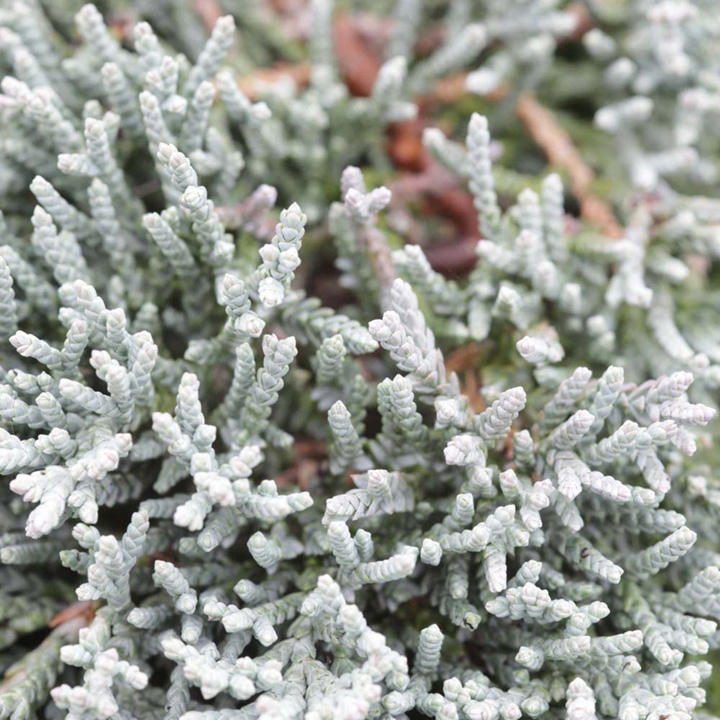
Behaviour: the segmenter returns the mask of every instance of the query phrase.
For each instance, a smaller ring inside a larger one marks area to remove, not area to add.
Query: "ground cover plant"
[[[79,3],[69,0],[0,0],[0,719],[359,720],[363,718],[684,720],[713,717],[720,609],[720,498],[717,411],[720,382],[720,18],[713,0],[497,0],[295,1],[179,0]]]

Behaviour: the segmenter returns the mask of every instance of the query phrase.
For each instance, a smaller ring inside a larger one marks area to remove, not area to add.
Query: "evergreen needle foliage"
[[[204,38],[194,4],[183,0],[133,4],[0,0],[0,208],[0,719],[136,720],[348,720],[428,717],[443,720],[542,718],[646,720],[708,719],[703,682],[712,674],[709,651],[720,647],[720,463],[710,446],[720,383],[720,202],[717,197],[720,23],[714,0],[625,0],[578,20],[577,7],[543,0],[396,1],[368,92],[353,90],[335,29],[358,9],[314,0],[303,10],[308,43],[292,39],[263,3],[208,3],[228,10]],[[433,267],[431,243],[416,243],[411,228],[436,220],[395,200],[387,138],[409,125],[439,84],[463,69],[468,93],[451,108],[453,132],[425,126],[422,151],[438,182],[466,188],[479,234],[474,269],[450,279]],[[591,90],[598,105],[577,127],[602,175],[582,184],[557,151],[554,170],[569,172],[572,196],[555,171],[516,186],[533,168],[507,119],[510,104],[529,91],[581,108]],[[251,92],[238,81],[252,66],[307,56],[310,81],[283,75]],[[618,214],[619,238],[566,214],[589,203]],[[330,254],[343,290],[322,301],[312,292]],[[503,171],[494,117],[513,165]],[[571,54],[589,86],[572,88]],[[421,48],[439,17],[444,35]]]

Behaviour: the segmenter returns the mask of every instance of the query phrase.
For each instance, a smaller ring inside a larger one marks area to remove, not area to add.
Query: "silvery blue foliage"
[[[13,70],[1,83],[2,195],[29,187],[36,204],[27,218],[13,212],[0,227],[0,473],[0,647],[5,680],[0,688],[0,718],[264,720],[432,717],[441,720],[542,717],[646,719],[699,717],[711,664],[698,658],[718,646],[720,567],[716,482],[708,465],[690,458],[707,443],[720,376],[720,328],[689,316],[688,305],[709,310],[717,296],[684,256],[684,242],[709,266],[717,260],[717,201],[661,193],[657,207],[637,201],[620,240],[566,231],[562,181],[552,174],[506,209],[495,190],[488,121],[473,113],[464,148],[433,129],[424,135],[428,149],[469,184],[482,232],[476,269],[465,280],[448,280],[433,269],[418,244],[390,249],[382,222],[392,194],[386,186],[370,188],[354,160],[376,150],[384,125],[413,115],[406,95],[471,62],[486,46],[503,45],[468,82],[484,92],[530,65],[538,72],[549,62],[556,37],[568,31],[568,15],[547,2],[489,3],[487,23],[472,22],[472,3],[455,2],[447,16],[448,36],[427,58],[407,65],[422,18],[422,3],[399,0],[387,58],[369,98],[349,98],[331,48],[332,4],[315,0],[311,4],[313,69],[309,88],[271,87],[262,100],[248,99],[223,64],[234,41],[233,18],[224,15],[200,48],[186,26],[180,44],[195,47],[195,62],[170,50],[146,22],[138,22],[121,45],[94,5],[84,5],[75,19],[82,45],[62,60],[39,3],[3,3],[4,48]],[[361,297],[345,315],[300,289],[305,246],[330,235],[336,249],[342,283]],[[453,365],[452,349],[465,340],[480,344],[483,387],[473,393]],[[599,122],[611,131],[643,116],[647,103],[626,97]],[[701,63],[674,36],[674,54],[655,82]],[[20,640],[50,624],[55,628],[27,655]],[[660,3],[656,23],[684,13],[681,3]],[[613,39],[596,36],[594,50],[611,57]],[[140,199],[138,165],[152,197]],[[327,209],[327,181],[341,198]],[[696,209],[691,222],[680,225],[687,203]],[[651,52],[643,35],[637,58]]]
[[[717,169],[702,155],[716,140],[710,126],[719,109],[717,87],[707,69],[718,34],[717,20],[711,3],[673,0],[665,2],[641,2],[629,5],[625,12],[628,32],[617,41],[596,28],[583,38],[587,49],[602,64],[607,103],[595,114],[595,124],[615,136],[624,156],[633,184],[644,190],[666,189],[666,180],[675,176],[689,176],[704,182],[714,181]]]
[[[714,294],[693,304],[694,317],[683,315],[677,303],[698,282],[702,282],[707,268],[691,268],[695,247],[684,234],[682,241],[652,216],[676,212],[675,202],[649,204],[639,200],[633,210],[624,237],[614,240],[583,233],[567,241],[563,225],[563,186],[555,173],[543,179],[540,195],[526,188],[515,204],[502,214],[494,184],[487,119],[474,113],[468,125],[466,150],[434,130],[425,131],[424,141],[430,151],[457,173],[466,176],[478,210],[483,237],[477,245],[478,264],[463,288],[432,271],[420,248],[409,246],[395,252],[395,264],[422,293],[437,319],[454,318],[453,332],[475,340],[485,340],[496,327],[509,323],[526,334],[517,345],[522,357],[537,368],[538,379],[552,377],[551,364],[561,361],[572,338],[584,337],[594,360],[619,362],[634,381],[679,370],[691,371],[701,383],[705,400],[720,384],[719,343],[712,328],[705,338],[697,321],[711,310]],[[693,221],[695,227],[686,229],[702,247],[701,253],[710,263],[718,256],[718,247],[701,239],[715,233],[713,210],[704,223]],[[706,198],[707,208],[719,209],[716,201]]]

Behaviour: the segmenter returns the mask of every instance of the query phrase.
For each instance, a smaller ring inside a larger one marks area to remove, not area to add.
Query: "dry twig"
[[[542,149],[551,163],[563,169],[568,173],[571,190],[579,200],[581,216],[588,222],[597,226],[607,235],[614,238],[620,237],[624,234],[609,205],[592,192],[591,186],[594,176],[592,169],[586,164],[569,135],[558,123],[550,111],[538,102],[532,94],[527,92],[520,95],[516,104],[516,113],[534,140]]]
[[[212,32],[218,19],[224,14],[222,9],[216,0],[193,0],[193,8],[195,12],[201,19],[208,32]]]
[[[310,65],[303,63],[296,64],[290,63],[279,63],[271,67],[258,69],[238,78],[238,86],[251,101],[257,101],[260,90],[265,86],[271,85],[285,77],[290,77],[300,87],[307,85],[310,78]]]
[[[76,618],[82,618],[88,626],[94,617],[98,604],[96,601],[80,601],[71,604],[56,614],[49,622],[49,627],[54,628]]]

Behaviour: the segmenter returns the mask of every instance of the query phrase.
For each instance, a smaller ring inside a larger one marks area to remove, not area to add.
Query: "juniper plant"
[[[0,6],[6,74],[1,89],[0,346],[0,670],[0,718],[243,720],[430,717],[439,720],[543,717],[644,719],[701,717],[720,615],[719,495],[708,450],[720,376],[717,271],[719,202],[670,186],[673,157],[628,156],[627,185],[655,190],[626,201],[625,234],[616,240],[567,220],[562,178],[551,173],[508,205],[497,187],[488,119],[470,114],[465,146],[431,127],[423,137],[429,153],[466,184],[478,214],[477,266],[464,278],[449,279],[433,269],[420,244],[398,244],[391,234],[392,192],[372,178],[389,165],[382,152],[385,125],[413,117],[411,96],[488,53],[466,82],[479,95],[524,76],[531,85],[552,74],[554,44],[571,29],[571,14],[544,2],[489,2],[482,18],[472,3],[456,0],[447,11],[445,40],[422,60],[412,51],[429,15],[420,2],[398,1],[386,57],[369,96],[353,98],[342,80],[332,38],[333,8],[327,0],[310,2],[310,85],[302,89],[278,82],[251,99],[237,84],[233,15],[220,17],[205,44],[198,43],[185,3],[167,3],[168,15],[137,3],[159,26],[138,21],[121,43],[93,4],[80,7],[74,22],[81,44],[65,48],[66,4],[42,6],[34,1]],[[648,95],[683,77],[712,111],[712,24],[681,2],[650,7],[637,41],[604,74],[616,93],[634,77]],[[348,307],[329,307],[313,296],[302,264],[329,237],[343,284],[358,296]],[[643,140],[626,130],[650,116],[648,100],[631,96],[597,112],[597,124],[638,149]],[[620,51],[613,37],[590,31],[584,42],[604,63]],[[655,72],[649,59],[652,38],[664,28],[676,42]],[[679,144],[705,143],[700,118],[685,117]],[[264,23],[249,11],[242,23]]]

